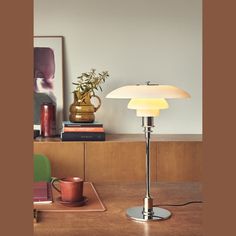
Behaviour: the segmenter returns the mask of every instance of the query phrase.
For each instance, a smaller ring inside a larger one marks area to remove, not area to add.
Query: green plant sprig
[[[77,77],[78,79],[78,81],[74,83],[75,82],[71,83],[77,86],[73,92],[77,92],[79,91],[81,95],[83,95],[89,92],[93,94],[91,95],[95,95],[95,90],[99,91],[98,90],[102,91],[101,83],[104,83],[105,81],[109,76],[108,71],[104,71],[100,73],[96,74],[96,70],[92,68],[90,72],[82,73],[81,76]]]

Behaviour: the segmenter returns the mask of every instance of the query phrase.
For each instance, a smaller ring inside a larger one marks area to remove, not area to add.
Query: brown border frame
[[[203,111],[204,139],[204,165],[205,171],[204,186],[205,198],[204,235],[209,236],[236,235],[235,218],[235,181],[236,177],[235,164],[235,113],[234,109],[235,105],[234,98],[236,84],[235,83],[236,72],[235,67],[235,57],[234,53],[236,49],[235,24],[236,20],[235,7],[236,2],[232,0],[203,0],[204,50],[203,89],[204,104]],[[32,203],[32,167],[32,128],[33,122],[32,81],[33,29],[33,0],[20,1],[2,0],[0,11],[1,41],[1,76],[2,80],[0,97],[1,113],[0,120],[2,125],[1,130],[1,178],[7,177],[7,181],[2,181],[1,189],[8,194],[1,194],[1,224],[0,231],[1,235],[33,235]],[[12,110],[9,104],[16,102],[15,96],[9,96],[8,85],[11,89],[11,94],[19,94],[19,87],[21,92],[15,112],[16,116],[12,115]],[[16,189],[10,183],[15,183],[19,176],[21,180]],[[12,79],[16,70],[19,79]],[[21,193],[15,202],[17,189]],[[12,72],[12,63],[16,64]],[[228,106],[219,106],[219,102]],[[20,35],[17,39],[16,44],[16,35]]]

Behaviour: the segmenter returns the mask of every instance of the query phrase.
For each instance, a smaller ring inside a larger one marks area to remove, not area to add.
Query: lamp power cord
[[[168,204],[170,203],[164,204],[159,204],[153,205],[153,207],[168,206],[174,206],[172,207],[179,206],[185,206],[191,204],[203,203],[203,201],[199,200],[195,200],[197,201],[189,201],[184,203],[176,204]]]

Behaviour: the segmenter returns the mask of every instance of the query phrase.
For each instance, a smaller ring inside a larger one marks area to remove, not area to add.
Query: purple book
[[[41,204],[48,203],[52,203],[52,192],[51,183],[45,182],[46,181],[42,181],[38,182],[34,182],[33,185],[33,200],[34,204]]]

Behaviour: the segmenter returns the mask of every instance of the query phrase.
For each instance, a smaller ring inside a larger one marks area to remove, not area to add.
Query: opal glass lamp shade
[[[148,84],[146,85],[129,85],[118,88],[109,93],[106,97],[109,98],[118,98],[122,99],[127,98],[127,99],[138,98],[184,98],[189,98],[190,96],[187,92],[181,89],[174,86],[168,85],[152,85]]]

